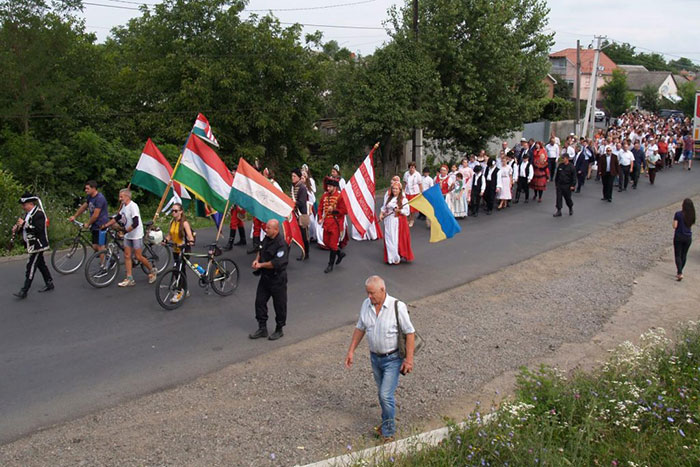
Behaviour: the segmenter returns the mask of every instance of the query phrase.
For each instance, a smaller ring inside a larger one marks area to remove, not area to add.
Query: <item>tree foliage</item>
[[[625,72],[619,69],[613,70],[612,78],[600,89],[603,96],[603,106],[612,117],[616,117],[626,111],[630,106],[634,96],[630,93]]]
[[[642,109],[647,110],[651,112],[656,112],[660,109],[660,105],[661,101],[658,92],[658,88],[652,85],[647,85],[642,89],[642,93],[640,97],[640,104]]]
[[[697,84],[693,81],[689,81],[684,83],[683,83],[678,86],[678,95],[681,99],[677,107],[687,116],[693,116],[695,111],[695,96],[698,89]]]
[[[549,69],[548,51],[552,44],[553,34],[544,32],[548,10],[544,1],[538,0],[504,0],[496,2],[489,0],[422,0],[419,4],[419,45],[432,60],[440,78],[440,91],[433,97],[438,103],[438,111],[431,114],[429,125],[433,136],[454,141],[458,145],[474,149],[481,148],[490,137],[502,134],[521,126],[524,121],[537,116],[539,110],[538,99],[544,96],[544,85],[542,81]],[[403,9],[393,9],[391,14],[395,40],[412,37],[412,2],[407,0]]]

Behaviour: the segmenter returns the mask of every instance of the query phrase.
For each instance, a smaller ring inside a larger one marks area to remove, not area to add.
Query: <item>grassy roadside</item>
[[[482,414],[478,409],[471,413],[463,427],[452,423],[449,437],[438,446],[414,451],[408,455],[385,459],[384,465],[418,466],[473,465],[511,466],[532,465],[621,466],[700,465],[700,324],[691,322],[681,330],[676,343],[672,345],[661,329],[644,334],[638,347],[626,341],[618,347],[602,367],[590,373],[578,372],[568,378],[553,368],[543,367],[535,372],[522,369],[514,397]]]

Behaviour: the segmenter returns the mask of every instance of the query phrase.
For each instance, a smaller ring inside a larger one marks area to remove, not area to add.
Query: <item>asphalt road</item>
[[[434,244],[428,243],[428,232],[420,221],[411,231],[416,260],[410,265],[389,266],[382,263],[382,242],[350,242],[344,262],[331,274],[322,273],[329,254],[312,246],[311,260],[302,264],[292,259],[289,266],[289,313],[284,339],[274,342],[264,340],[250,341],[246,335],[256,328],[253,304],[257,280],[248,270],[253,257],[237,247],[230,255],[243,270],[239,290],[231,297],[207,295],[197,287],[182,308],[168,312],[159,307],[142,271],[135,272],[137,287],[125,290],[114,286],[98,290],[88,285],[81,271],[68,277],[55,274],[56,290],[48,295],[35,293],[42,281],[39,277],[27,300],[17,301],[11,294],[21,286],[25,261],[0,262],[0,444],[45,427],[134,397],[176,385],[236,362],[244,361],[274,349],[355,321],[364,295],[363,282],[371,273],[385,277],[389,293],[409,301],[443,291],[527,258],[700,192],[697,171],[688,172],[676,168],[660,173],[653,187],[643,177],[639,189],[613,194],[613,204],[601,201],[601,184],[589,181],[580,195],[575,195],[575,215],[553,219],[554,190],[551,183],[542,203],[519,204],[497,214],[460,221],[463,231],[453,239]],[[200,232],[198,243],[203,246],[213,235],[212,230]],[[669,245],[672,236],[669,218]]]

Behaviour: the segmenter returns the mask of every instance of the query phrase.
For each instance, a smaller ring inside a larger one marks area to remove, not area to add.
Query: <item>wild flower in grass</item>
[[[671,422],[669,423],[674,423],[675,421],[672,417],[668,416],[670,417],[667,417],[667,421]]]
[[[683,430],[681,429],[678,430],[680,435],[683,437],[685,437],[686,436]]]
[[[349,443],[346,447],[348,451],[351,451],[352,449],[351,443],[350,445]]]
[[[273,453],[271,453],[270,456],[271,459],[274,460],[276,459],[276,455]]]

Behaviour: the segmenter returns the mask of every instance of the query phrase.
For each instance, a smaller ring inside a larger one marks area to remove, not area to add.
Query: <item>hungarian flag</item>
[[[173,170],[169,163],[149,137],[142,152],[131,180],[131,184],[146,190],[158,196],[162,196],[170,181]],[[190,204],[191,198],[188,192],[179,183],[173,182],[168,195],[169,199],[173,198],[173,191],[182,203],[185,208]]]
[[[284,193],[242,158],[240,158],[230,194],[230,204],[239,206],[261,221],[266,222],[272,219],[276,219],[282,224],[288,219],[295,205],[291,198]]]
[[[218,148],[219,144],[212,132],[209,122],[203,114],[199,113],[196,120],[192,130],[192,133],[198,136]]]
[[[348,214],[352,222],[360,237],[364,237],[365,233],[375,222],[375,177],[373,165],[373,154],[380,143],[376,143],[361,165],[350,179],[341,193],[343,199],[348,210]]]
[[[224,163],[215,152],[196,135],[192,135],[189,139],[181,157],[172,175],[173,180],[178,181],[203,201],[219,212],[225,212],[233,181],[233,176]]]
[[[301,230],[295,215],[291,215],[289,219],[284,221],[283,225],[284,231],[285,239],[288,245],[291,245],[292,242],[296,243],[302,251],[303,256],[307,254],[304,248],[303,240]]]

